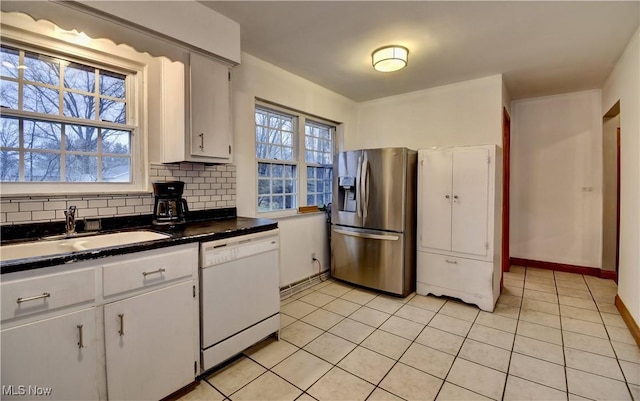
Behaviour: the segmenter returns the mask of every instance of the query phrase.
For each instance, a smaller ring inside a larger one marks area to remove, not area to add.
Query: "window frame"
[[[130,141],[130,172],[131,182],[0,182],[1,196],[9,196],[55,194],[53,195],[140,193],[148,192],[148,171],[146,118],[147,114],[147,72],[148,56],[127,48],[102,39],[90,39],[85,35],[61,30],[54,25],[53,34],[35,22],[28,32],[12,26],[3,26],[0,39],[2,44],[26,52],[31,52],[89,66],[95,68],[126,75],[125,82],[126,99],[125,107],[126,119],[125,124],[105,122],[96,119],[87,124],[87,120],[56,114],[48,114],[12,109],[2,109],[2,116],[74,125],[88,125],[105,129],[120,129],[131,132]]]
[[[256,216],[267,218],[274,218],[291,216],[299,214],[298,208],[307,205],[307,167],[317,167],[321,165],[314,163],[307,163],[305,155],[306,154],[305,139],[305,128],[307,120],[314,123],[330,127],[331,141],[331,156],[332,162],[331,167],[333,170],[333,159],[336,153],[336,131],[339,124],[330,120],[292,109],[274,104],[260,99],[256,99],[253,111],[253,129],[254,147],[253,147],[255,163],[254,167],[255,181],[255,191],[254,204]],[[258,109],[269,111],[279,114],[283,114],[292,117],[294,121],[294,134],[292,140],[294,149],[293,160],[259,159],[256,154],[257,146],[255,116]],[[271,211],[260,211],[258,207],[258,183],[259,178],[258,163],[280,164],[291,165],[295,166],[296,172],[296,198],[295,207],[290,209],[286,209]]]

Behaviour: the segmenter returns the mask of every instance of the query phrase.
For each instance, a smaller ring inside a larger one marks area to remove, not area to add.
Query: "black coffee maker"
[[[189,210],[186,200],[182,198],[184,187],[184,182],[180,181],[169,181],[165,182],[152,182],[153,186],[155,199],[153,213],[153,225],[176,225],[185,223],[186,219],[186,214]]]

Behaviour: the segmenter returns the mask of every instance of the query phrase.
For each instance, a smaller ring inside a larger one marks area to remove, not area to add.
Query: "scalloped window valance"
[[[238,35],[237,58],[234,50],[221,49],[220,53],[228,53],[224,55],[214,53],[214,44],[207,49],[199,46],[206,46],[207,42],[198,42],[205,38],[210,37],[210,33],[204,25],[198,28],[203,32],[195,31],[181,30],[177,20],[176,25],[164,30],[154,26],[156,31],[123,19],[86,6],[77,2],[25,1],[9,1],[3,0],[0,4],[3,13],[24,13],[36,21],[49,21],[64,31],[75,31],[83,33],[94,39],[107,39],[119,45],[125,44],[133,48],[138,52],[147,53],[154,57],[163,56],[175,61],[188,63],[188,53],[194,51],[217,59],[231,65],[237,64],[239,60],[239,31]],[[170,10],[159,9],[158,20],[150,20],[149,25],[159,24]],[[196,3],[189,7],[205,7]],[[233,29],[235,23],[231,21]],[[188,40],[193,43],[183,41]]]

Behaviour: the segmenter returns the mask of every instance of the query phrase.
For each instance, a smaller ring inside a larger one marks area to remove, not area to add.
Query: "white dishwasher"
[[[200,250],[201,354],[201,371],[207,370],[234,356],[253,344],[274,333],[278,335],[280,326],[279,267],[279,229],[201,243]]]

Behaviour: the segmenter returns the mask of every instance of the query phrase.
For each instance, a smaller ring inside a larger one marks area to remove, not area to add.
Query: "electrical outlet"
[[[313,261],[317,260],[316,259],[316,255],[315,252],[312,252],[311,256],[312,260]]]

